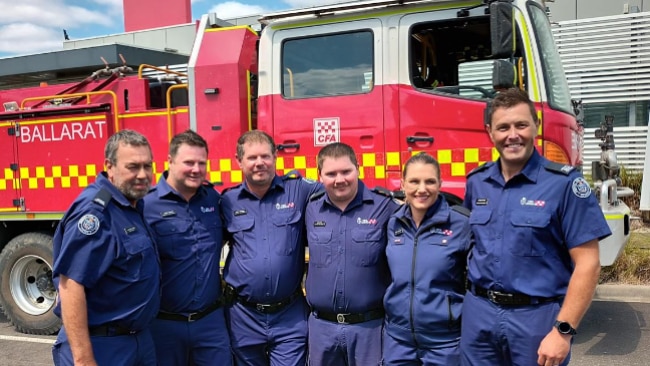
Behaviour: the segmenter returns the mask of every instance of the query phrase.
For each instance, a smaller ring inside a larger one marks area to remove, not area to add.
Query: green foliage
[[[621,255],[612,266],[601,268],[600,283],[613,283],[636,284],[641,284],[645,285],[650,284],[650,233],[632,232],[630,241]]]

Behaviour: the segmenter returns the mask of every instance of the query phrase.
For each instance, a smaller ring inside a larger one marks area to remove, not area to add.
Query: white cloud
[[[62,30],[56,30],[49,28],[43,27],[28,23],[14,23],[8,25],[0,26],[0,52],[15,54],[23,54],[50,51],[62,48],[63,38]]]
[[[226,1],[228,2],[221,3],[214,6],[209,10],[210,13],[215,12],[219,18],[224,19],[230,19],[238,17],[253,15],[257,15],[262,14],[268,12],[268,10],[261,6],[255,5],[250,5],[241,3],[234,1]]]

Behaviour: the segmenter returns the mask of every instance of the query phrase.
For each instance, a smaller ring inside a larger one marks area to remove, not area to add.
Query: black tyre
[[[53,311],[56,300],[56,291],[52,281],[52,236],[40,233],[26,233],[13,238],[5,247],[0,254],[0,308],[6,316],[9,321],[19,332],[38,335],[48,335],[56,333],[61,327],[60,319],[54,315]]]

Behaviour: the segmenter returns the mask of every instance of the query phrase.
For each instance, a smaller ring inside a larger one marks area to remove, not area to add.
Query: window
[[[540,58],[543,66],[542,69],[544,73],[546,87],[548,95],[549,105],[554,109],[572,113],[571,98],[562,64],[558,53],[547,16],[544,10],[536,4],[532,3],[528,7],[537,38],[538,46],[540,50]]]
[[[370,92],[373,88],[374,77],[373,66],[373,35],[371,31],[365,30],[356,32],[324,35],[288,40],[284,42],[282,50],[282,95],[287,98],[299,98],[353,94]]]

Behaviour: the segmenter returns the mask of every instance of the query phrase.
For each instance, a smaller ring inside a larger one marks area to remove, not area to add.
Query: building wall
[[[556,0],[553,2],[546,2],[550,12],[552,21],[562,21],[614,15],[644,11],[650,11],[650,0]]]

